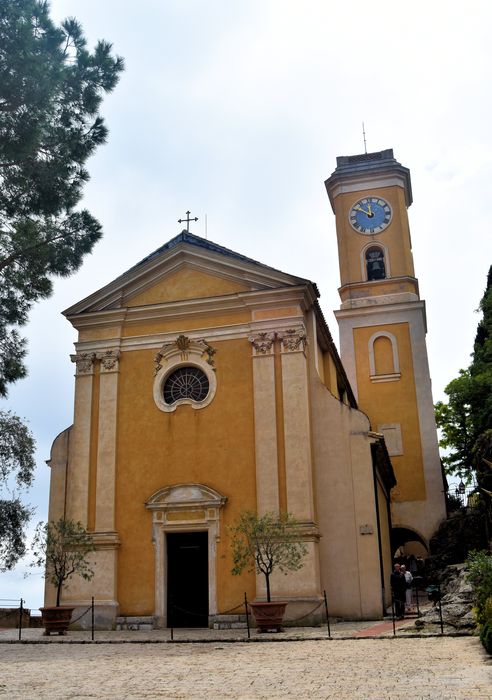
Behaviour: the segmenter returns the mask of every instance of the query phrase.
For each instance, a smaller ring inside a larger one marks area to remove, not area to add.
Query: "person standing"
[[[398,620],[404,619],[406,595],[406,582],[405,577],[401,570],[400,564],[396,563],[390,578],[390,582],[394,604],[395,615]]]
[[[400,570],[403,574],[405,578],[405,608],[406,612],[409,612],[412,606],[412,587],[413,577],[411,572],[407,570],[405,565],[401,565]]]

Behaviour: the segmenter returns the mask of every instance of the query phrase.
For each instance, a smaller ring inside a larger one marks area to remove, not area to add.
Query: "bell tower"
[[[429,539],[446,514],[442,473],[438,447],[425,337],[426,329],[425,301],[420,300],[418,282],[415,276],[407,209],[412,203],[410,171],[394,159],[392,148],[380,152],[337,158],[337,167],[325,183],[336,221],[341,286],[339,290],[342,305],[335,313],[339,325],[341,357],[358,401],[359,408],[368,415],[373,430],[384,435],[397,480],[392,496],[393,548],[404,545],[407,553],[425,554]]]

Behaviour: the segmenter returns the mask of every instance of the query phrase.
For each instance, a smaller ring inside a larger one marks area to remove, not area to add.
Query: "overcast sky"
[[[416,274],[427,306],[429,359],[435,401],[444,397],[443,387],[468,363],[479,315],[475,312],[485,287],[488,268],[492,262],[491,225],[492,140],[490,27],[492,23],[492,3],[488,0],[413,2],[346,0],[340,3],[321,0],[51,0],[52,15],[56,22],[73,15],[81,22],[91,47],[100,38],[113,42],[115,52],[125,58],[126,70],[114,92],[104,100],[103,113],[110,131],[108,141],[87,164],[91,177],[82,202],[103,224],[104,237],[78,273],[68,280],[56,280],[54,297],[35,306],[25,332],[29,339],[29,377],[12,387],[8,401],[3,403],[28,421],[38,443],[38,474],[29,499],[37,506],[36,520],[47,517],[49,470],[44,463],[55,436],[73,422],[73,366],[69,360],[76,334],[60,312],[107,283],[181,231],[178,221],[188,209],[200,219],[190,230],[207,238],[278,269],[316,281],[321,293],[321,305],[335,339],[339,336],[332,310],[339,307],[339,276],[334,218],[323,183],[336,167],[336,156],[363,153],[362,121],[369,151],[393,148],[396,159],[411,170],[414,202],[409,212]],[[0,598],[24,598],[33,609],[42,604],[42,575],[22,579],[22,566],[13,573],[0,575]]]

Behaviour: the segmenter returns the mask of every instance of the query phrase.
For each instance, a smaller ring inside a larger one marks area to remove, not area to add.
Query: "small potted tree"
[[[232,540],[233,562],[232,575],[240,575],[244,569],[265,575],[267,601],[252,602],[251,606],[256,623],[261,632],[274,628],[280,632],[287,601],[271,601],[270,577],[276,569],[284,573],[299,570],[303,565],[303,558],[307,552],[307,548],[302,539],[298,521],[288,513],[279,514],[269,513],[259,516],[252,512],[246,511],[240,515],[236,525],[231,528]]]
[[[52,631],[63,635],[69,626],[74,607],[60,605],[62,588],[71,577],[77,575],[86,580],[91,580],[94,573],[87,559],[88,554],[95,550],[91,536],[85,529],[80,522],[60,518],[59,520],[38,524],[33,540],[33,561],[32,566],[45,566],[45,578],[56,587],[56,605],[40,608],[45,634],[49,635]]]

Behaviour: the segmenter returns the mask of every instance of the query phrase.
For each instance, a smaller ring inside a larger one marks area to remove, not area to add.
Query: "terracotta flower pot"
[[[45,629],[45,635],[49,636],[52,632],[56,632],[60,635],[65,634],[70,624],[72,614],[75,608],[70,606],[50,606],[40,608],[42,615],[42,624]]]
[[[269,602],[263,601],[261,602],[255,602],[250,604],[256,624],[260,632],[265,632],[270,629],[274,629],[278,632],[281,631],[285,610],[288,603],[281,601],[273,601]]]

